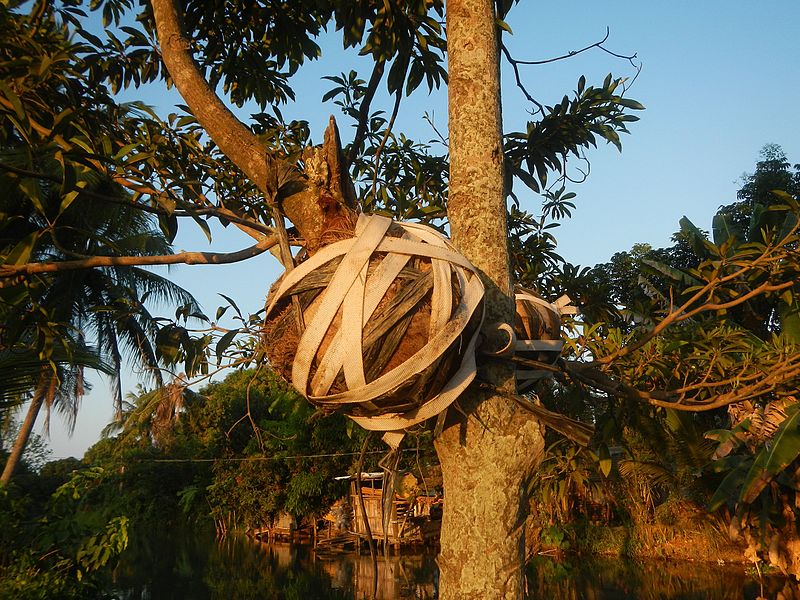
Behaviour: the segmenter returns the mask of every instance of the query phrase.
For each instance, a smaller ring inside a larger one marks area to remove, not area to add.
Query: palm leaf
[[[786,418],[778,429],[770,445],[759,452],[743,483],[740,500],[746,503],[752,503],[761,492],[775,476],[781,472],[800,455],[800,406],[793,405],[790,416]]]
[[[731,238],[741,238],[741,232],[734,228],[726,215],[717,213],[712,220],[712,230],[714,245],[721,246]]]

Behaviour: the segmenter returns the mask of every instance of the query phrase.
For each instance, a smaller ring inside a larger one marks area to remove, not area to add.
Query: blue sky
[[[573,263],[590,266],[608,260],[612,254],[642,242],[665,247],[683,215],[707,230],[716,207],[734,201],[741,174],[753,170],[760,148],[767,143],[780,144],[792,162],[800,162],[800,82],[798,78],[800,3],[795,0],[750,1],[726,0],[647,2],[628,0],[577,0],[567,3],[522,1],[507,18],[515,34],[505,40],[516,59],[538,60],[560,55],[602,39],[607,25],[612,31],[606,47],[619,54],[636,54],[643,70],[628,95],[647,106],[622,140],[623,153],[605,145],[588,154],[592,164],[590,179],[576,188],[577,211],[557,232],[560,254]],[[272,256],[261,256],[236,266],[173,266],[169,275],[196,295],[210,316],[221,302],[218,291],[233,297],[244,311],[259,311],[269,287],[281,271]],[[364,59],[340,53],[335,33],[320,40],[324,57],[301,71],[294,84],[298,102],[281,110],[286,117],[309,120],[314,142],[320,142],[329,114],[336,114],[335,105],[321,103],[321,96],[331,85],[320,77],[355,68],[366,76],[369,65]],[[595,49],[566,61],[525,68],[524,78],[536,99],[550,105],[572,92],[580,75],[586,75],[588,84],[600,84],[608,72],[620,77],[633,74],[628,63]],[[58,417],[52,419],[50,443],[54,457],[81,456],[113,414],[106,382],[94,375],[95,389],[84,401],[72,439],[68,437]],[[429,140],[435,135],[421,117],[424,112],[433,113],[438,128],[446,130],[446,90],[430,94],[417,93],[403,105],[396,129],[419,139]],[[507,132],[525,129],[527,105],[507,72],[503,80],[504,127]],[[159,88],[140,91],[136,96],[166,115],[178,98]],[[233,250],[249,245],[249,239],[237,232],[224,231],[214,239],[214,250]],[[176,250],[208,250],[204,234],[185,230],[176,241]],[[523,200],[534,211],[540,200],[532,194]],[[125,389],[135,388],[136,374],[127,374]],[[341,134],[346,142],[353,134],[345,125]],[[381,109],[391,110],[384,94]]]

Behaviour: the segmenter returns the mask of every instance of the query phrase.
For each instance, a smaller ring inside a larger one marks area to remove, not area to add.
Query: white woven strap
[[[537,296],[522,292],[515,293],[515,298],[531,302],[549,309],[559,315],[570,315],[579,313],[577,307],[571,305],[572,301],[568,295],[563,295],[555,301],[551,303]]]
[[[364,268],[368,266],[369,260],[391,223],[390,219],[384,217],[376,216],[371,218],[343,258],[327,287],[321,296],[320,303],[310,323],[307,324],[299,342],[293,363],[292,376],[293,385],[305,395],[307,391],[308,378],[314,357],[343,301]],[[360,330],[358,346],[360,350]]]

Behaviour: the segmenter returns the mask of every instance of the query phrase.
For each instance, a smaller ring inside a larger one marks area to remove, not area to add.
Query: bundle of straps
[[[533,303],[554,314],[556,321],[560,324],[562,315],[574,315],[578,312],[577,307],[572,305],[569,296],[563,295],[551,303],[527,291],[520,291],[515,294],[516,301]],[[513,351],[516,353],[533,351],[538,352],[552,352],[558,357],[565,343],[560,339],[539,339],[531,340],[513,339]],[[543,369],[522,369],[518,367],[515,372],[517,384],[517,391],[521,393],[527,390],[538,380],[551,375],[551,372]]]
[[[411,223],[396,223],[404,231],[399,238],[386,235],[393,221],[385,216],[361,214],[358,219],[355,237],[326,246],[286,275],[267,308],[267,319],[279,302],[309,273],[339,257],[341,261],[306,325],[298,344],[292,368],[292,385],[314,404],[328,407],[336,405],[366,404],[403,386],[408,380],[436,363],[462,334],[477,310],[482,311],[483,285],[474,266],[456,250],[445,236],[430,227]],[[369,382],[365,378],[362,351],[362,331],[387,291],[407,263],[414,257],[430,258],[433,281],[430,322],[427,343],[403,363]],[[349,416],[365,429],[396,433],[383,438],[391,445],[399,444],[403,430],[443,412],[474,379],[476,372],[475,353],[480,323],[460,350],[461,364],[439,393],[406,412],[388,412],[374,416]],[[341,325],[334,333],[321,356],[317,356],[332,323],[341,314]],[[339,393],[328,393],[340,371],[344,374],[347,390]],[[457,280],[461,292],[454,308],[453,277]],[[379,264],[375,264],[375,253],[384,254]],[[316,358],[317,370],[310,376]]]

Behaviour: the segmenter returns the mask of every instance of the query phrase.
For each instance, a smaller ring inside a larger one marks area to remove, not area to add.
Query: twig
[[[519,70],[520,65],[528,66],[541,65],[547,64],[571,58],[592,49],[597,48],[610,55],[628,61],[636,70],[636,74],[629,85],[623,88],[627,90],[638,77],[641,70],[641,64],[637,65],[634,59],[638,58],[637,54],[627,55],[616,53],[608,49],[603,45],[608,39],[610,35],[610,28],[606,26],[606,31],[604,37],[600,40],[577,50],[570,51],[565,54],[555,57],[539,60],[520,60],[512,57],[507,47],[501,42],[500,47],[502,52],[512,67],[514,74],[517,86],[528,100],[537,107],[537,112],[544,114],[544,105],[534,99],[522,82]]]
[[[636,66],[632,61],[637,58],[637,54],[627,55],[618,54],[606,49],[603,45],[610,36],[610,29],[607,25],[605,35],[601,40],[586,46],[578,50],[569,51],[563,55],[551,58],[539,60],[519,60],[513,59],[515,63],[525,65],[540,65],[547,64],[567,59],[590,50],[594,48],[598,48],[607,53],[618,58],[624,59],[631,62],[632,66]]]
[[[372,188],[371,193],[374,200],[375,198],[378,175],[379,159],[392,130],[396,118],[398,113],[402,97],[402,86],[397,89],[392,113],[389,120],[381,142],[376,151],[374,162],[374,170]],[[404,75],[405,80],[405,72],[407,72],[409,61],[406,60]]]

